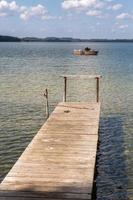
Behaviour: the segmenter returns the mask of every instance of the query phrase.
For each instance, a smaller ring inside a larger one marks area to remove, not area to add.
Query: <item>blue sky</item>
[[[90,38],[133,38],[133,0],[28,0],[0,0],[0,35],[10,35],[22,37],[28,36],[43,37],[53,36],[60,37]]]

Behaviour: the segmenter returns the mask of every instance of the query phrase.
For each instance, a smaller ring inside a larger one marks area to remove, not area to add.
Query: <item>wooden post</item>
[[[66,102],[67,100],[67,79],[70,78],[78,78],[76,79],[82,78],[86,78],[84,79],[88,78],[92,79],[96,79],[96,102],[99,103],[100,101],[100,80],[101,76],[99,75],[62,75],[60,76],[64,78],[64,85],[63,98],[63,102]]]
[[[66,102],[67,94],[67,77],[64,77],[64,91],[63,98],[63,102]]]
[[[96,100],[98,104],[100,100],[100,89],[99,91],[100,87],[100,78],[98,77],[96,77]]]
[[[44,95],[44,96],[46,99],[46,116],[48,119],[49,115],[49,108],[48,95],[48,90],[46,88]]]

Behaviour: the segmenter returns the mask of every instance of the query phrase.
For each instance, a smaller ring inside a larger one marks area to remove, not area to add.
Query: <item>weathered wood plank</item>
[[[34,188],[29,184],[24,184],[23,186],[18,184],[17,185],[13,185],[9,184],[10,185],[4,184],[3,184],[1,188],[1,194],[3,194],[3,192],[8,192],[13,191],[13,192],[20,191],[20,190],[24,192],[25,192],[29,191],[27,189],[29,188],[30,191],[31,187]],[[83,193],[83,194],[85,193],[89,194],[90,192],[90,191],[89,187],[81,187],[77,186],[76,188],[74,187],[68,186],[70,187],[64,187],[60,188],[60,192],[69,193],[74,193],[78,194]],[[58,191],[59,187],[58,189],[58,186],[46,186],[46,184],[44,188],[44,186],[37,185],[39,186],[36,185],[36,187],[34,191],[45,192],[49,192]],[[8,191],[7,190],[8,188]]]
[[[80,75],[61,75],[61,77],[73,78],[82,79],[80,78],[86,79],[84,78],[88,79],[91,79],[100,78],[103,76],[97,75],[82,75],[78,74]]]
[[[94,172],[98,138],[98,130],[100,107],[100,103],[94,103],[90,104],[86,103],[70,103],[60,103],[55,109],[47,121],[42,127],[11,170],[0,185],[0,200],[14,200],[49,199],[53,200],[57,199],[61,200],[70,199],[72,200],[91,199],[91,195],[93,184]]]
[[[88,167],[90,165],[94,163],[90,162],[95,160],[91,159],[93,160],[90,159],[89,165],[87,166],[88,165],[79,165],[67,164],[67,165],[64,163],[58,163],[58,165],[53,163],[52,165],[48,165],[47,163],[42,163],[34,162],[36,163],[28,162],[17,162],[14,166],[10,171],[11,173],[11,171],[16,169],[20,167],[23,171],[23,168],[27,168],[25,169],[31,168],[31,170],[33,165],[33,170],[35,166],[36,170],[38,167],[39,169],[39,167],[44,169],[45,171],[45,168],[50,170],[55,169],[55,170],[59,169],[59,170],[63,169],[61,170],[76,169],[74,170],[79,169],[88,169]]]
[[[30,197],[1,197],[0,200],[34,200],[32,199],[37,200],[43,200],[41,199],[46,200],[55,200],[55,198],[51,198],[37,197],[36,198]],[[58,198],[58,200],[66,200],[66,198]],[[79,200],[79,198],[72,198],[72,200]],[[91,200],[91,198],[87,198],[87,200]]]
[[[59,199],[57,198],[73,199],[73,198],[86,199],[90,198],[90,194],[85,194],[79,193],[81,194],[70,193],[54,192],[49,193],[45,192],[37,192],[33,190],[34,191],[30,190],[32,191],[22,192],[24,191],[15,192],[11,191],[7,192],[4,192],[4,191],[0,193],[0,197],[4,196],[9,197],[27,197],[38,198],[36,197],[45,198],[52,198]]]
[[[53,184],[50,183],[52,182],[45,182],[45,186],[40,184],[40,182],[36,182],[36,184],[32,185],[34,184],[30,182],[28,183],[23,183],[25,184],[18,182],[16,183],[18,184],[13,184],[10,182],[5,182],[7,183],[3,183],[0,188],[1,188],[1,192],[3,191],[7,192],[11,190],[12,191],[27,191],[32,189],[33,190],[34,188],[34,191],[49,192],[58,191],[62,192],[77,193],[75,194],[82,193],[86,193],[91,194],[91,188],[89,186],[85,186],[82,184],[76,183],[74,184],[70,183],[69,185],[65,184],[67,185],[57,182],[53,182]]]
[[[21,183],[19,184],[32,183],[34,184],[38,183],[44,186],[45,186],[45,182],[46,184],[48,183],[52,185],[54,183],[61,183],[63,187],[64,186],[68,186],[69,184],[73,184],[73,187],[75,183],[79,183],[84,184],[84,183],[89,184],[91,184],[93,180],[93,171],[95,170],[90,170],[90,174],[88,176],[84,176],[84,178],[80,177],[77,177],[77,179],[71,177],[63,176],[63,175],[56,178],[50,177],[47,178],[43,177],[35,177],[31,176],[33,177],[28,177],[28,181],[26,175],[24,178],[23,176],[20,178],[16,176],[14,177],[10,177],[9,175],[5,178],[4,182],[6,182],[14,184]]]

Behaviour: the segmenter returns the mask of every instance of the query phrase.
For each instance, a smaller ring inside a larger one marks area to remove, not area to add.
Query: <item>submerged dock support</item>
[[[48,93],[48,89],[45,89],[44,96],[46,99],[46,118],[49,118],[49,102]]]
[[[96,98],[97,104],[100,100],[100,77],[96,77],[96,91],[97,95],[96,93],[97,100]]]
[[[68,77],[64,76],[64,91],[63,98],[63,102],[66,102],[67,100],[67,78]]]

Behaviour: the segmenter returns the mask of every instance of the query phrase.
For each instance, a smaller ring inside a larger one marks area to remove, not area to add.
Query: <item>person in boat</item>
[[[87,47],[83,50],[88,51],[92,50],[91,49]]]

